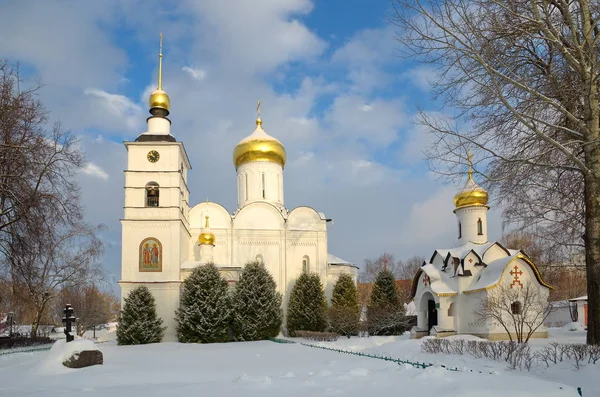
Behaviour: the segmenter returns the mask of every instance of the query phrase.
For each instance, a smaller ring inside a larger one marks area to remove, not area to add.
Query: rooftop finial
[[[261,103],[260,99],[258,99],[257,108],[256,107],[257,115],[256,124],[259,125],[263,124],[262,123],[261,117],[261,113],[260,106],[261,108]]]
[[[469,148],[467,152],[468,169],[467,174],[468,172],[468,180],[472,180],[473,169],[472,166],[472,156]]]
[[[205,227],[208,228],[209,228],[209,216],[205,216]]]
[[[160,34],[159,54],[159,59],[158,78],[158,90],[162,90],[162,60],[163,56],[162,51],[162,31]]]

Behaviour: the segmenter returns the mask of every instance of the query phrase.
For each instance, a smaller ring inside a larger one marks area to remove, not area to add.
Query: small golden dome
[[[204,232],[199,235],[198,241],[200,245],[215,245],[215,236],[212,232],[204,233]]]
[[[256,121],[256,128],[252,134],[238,143],[233,152],[233,161],[236,169],[242,165],[251,162],[271,162],[279,164],[284,168],[286,161],[286,152],[284,146],[276,139],[267,134],[262,128],[262,121],[259,116]]]
[[[457,209],[462,207],[480,205],[487,205],[489,197],[487,191],[479,186],[473,181],[472,176],[470,171],[469,174],[469,178],[464,188],[460,192],[455,195],[454,200],[454,204]]]
[[[158,90],[153,91],[149,99],[149,105],[150,109],[157,108],[164,109],[169,111],[170,107],[170,99],[167,93],[161,89],[156,89]]]
[[[215,241],[216,239],[214,234],[210,231],[209,222],[209,217],[207,216],[205,217],[206,221],[205,226],[202,230],[202,233],[198,236],[198,241],[200,245],[215,245]]]

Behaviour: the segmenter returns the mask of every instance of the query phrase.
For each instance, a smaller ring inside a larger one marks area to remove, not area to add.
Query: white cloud
[[[95,164],[90,162],[80,171],[84,173],[84,174],[92,176],[100,179],[107,180],[109,179],[109,176],[102,168]]]
[[[431,92],[431,83],[435,82],[439,75],[437,71],[432,68],[428,66],[418,66],[407,71],[402,74],[402,78],[413,85],[425,92]]]
[[[193,78],[199,81],[201,81],[205,79],[207,75],[207,71],[203,69],[198,68],[194,68],[186,66],[182,68],[183,71],[187,73]]]
[[[103,125],[99,125],[99,127],[110,127],[110,125],[124,126],[128,129],[132,131],[138,130],[142,126],[143,120],[143,112],[141,106],[131,101],[128,97],[117,94],[112,94],[102,90],[93,88],[85,88],[84,95],[91,98],[93,107],[97,113],[100,108],[104,112],[99,112],[102,120],[99,124],[107,123]]]
[[[172,134],[185,145],[193,167],[188,177],[192,205],[207,198],[220,202],[230,210],[236,209],[236,178],[231,156],[236,143],[254,130],[256,99],[262,99],[263,128],[285,144],[289,160],[285,169],[286,206],[310,205],[336,219],[328,238],[330,251],[357,264],[386,250],[402,258],[430,250],[431,244],[421,231],[413,237],[411,231],[420,214],[426,214],[428,206],[414,207],[415,202],[431,201],[442,217],[453,216],[451,201],[435,201],[440,183],[378,162],[377,153],[410,137],[410,117],[402,98],[379,98],[370,91],[393,78],[382,70],[384,63],[393,62],[393,33],[388,29],[372,29],[357,33],[346,45],[334,51],[332,63],[321,58],[328,44],[300,20],[314,7],[310,0],[265,0],[260,2],[199,0],[187,0],[165,10],[163,2],[153,1],[151,7],[138,0],[108,1],[107,11],[100,5],[74,9],[49,1],[38,8],[48,10],[45,19],[34,9],[36,26],[21,30],[2,12],[0,34],[19,41],[18,48],[0,41],[0,50],[12,57],[22,57],[32,63],[48,85],[43,91],[51,93],[44,99],[66,127],[80,133],[90,162],[79,179],[89,222],[108,225],[107,240],[120,241],[120,224],[123,208],[122,170],[126,167],[126,149],[112,141],[116,137],[131,140],[145,130],[148,94],[155,88],[155,51],[156,25],[165,33],[164,86],[171,99]],[[295,74],[300,81],[298,90],[283,92],[269,83],[275,79],[284,84],[292,72],[285,67],[290,63],[312,62],[311,68],[343,68],[350,82],[333,82],[325,78]],[[143,58],[129,61],[111,29],[98,29],[99,21],[109,25],[112,20],[123,21],[131,32],[129,44],[140,44]],[[59,24],[59,55],[38,46],[37,38]],[[114,274],[119,274],[119,248],[108,250],[105,262]],[[147,77],[134,68],[129,84],[122,74],[126,66],[140,69],[140,63],[148,63]],[[359,245],[356,227],[369,239]],[[453,235],[439,233],[437,239],[451,238],[443,246],[451,244]],[[131,94],[133,85],[144,88],[140,94]],[[22,8],[13,8],[10,13],[28,14]],[[98,178],[111,181],[98,189]],[[324,108],[322,97],[332,100]],[[202,81],[201,85],[191,83],[191,78]]]

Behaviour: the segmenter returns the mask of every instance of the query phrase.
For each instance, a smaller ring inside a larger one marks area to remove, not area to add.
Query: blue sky
[[[429,256],[434,247],[455,245],[455,226],[452,198],[459,186],[446,183],[430,173],[422,153],[431,140],[414,122],[417,107],[429,112],[450,113],[432,101],[427,80],[435,78],[435,72],[416,60],[400,57],[400,45],[393,39],[397,29],[388,21],[392,13],[390,1],[230,0],[184,0],[176,1],[132,0],[92,2],[23,0],[6,4],[0,17],[0,55],[21,61],[28,77],[38,77],[46,84],[40,94],[55,120],[79,136],[90,163],[79,176],[88,222],[107,225],[103,236],[108,248],[102,263],[116,281],[120,276],[120,219],[123,214],[123,170],[126,166],[126,152],[121,141],[132,140],[145,130],[148,94],[156,87],[158,34],[164,32],[164,87],[171,97],[172,134],[185,144],[193,166],[188,179],[193,204],[210,199],[233,211],[236,205],[235,171],[230,158],[235,144],[253,130],[257,98],[261,98],[264,130],[284,142],[289,159],[284,173],[286,207],[310,205],[335,220],[329,231],[329,252],[358,264],[387,250],[401,260],[417,254]],[[490,238],[501,235],[498,211],[491,212]]]

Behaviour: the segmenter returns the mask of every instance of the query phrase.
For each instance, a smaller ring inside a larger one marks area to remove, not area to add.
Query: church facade
[[[191,167],[183,142],[177,141],[170,131],[171,123],[169,119],[170,100],[161,83],[162,57],[160,53],[159,60],[159,86],[150,96],[150,116],[147,121],[148,129],[134,141],[124,143],[128,154],[127,167],[125,171],[125,203],[122,223],[122,273],[120,283],[122,300],[135,286],[146,285],[156,299],[158,313],[167,327],[164,340],[176,340],[175,310],[179,307],[181,283],[195,267],[211,262],[219,268],[223,277],[234,286],[245,263],[252,261],[261,261],[276,281],[285,309],[292,286],[302,272],[316,273],[320,276],[328,296],[340,273],[349,273],[356,279],[358,267],[328,253],[327,225],[330,220],[322,213],[306,205],[289,211],[284,205],[284,170],[287,152],[281,143],[263,130],[259,104],[255,130],[233,149],[233,164],[237,175],[238,207],[231,213],[218,203],[207,201],[191,206],[188,177]]]
[[[457,193],[454,198],[458,240],[455,248],[434,250],[429,263],[424,263],[414,276],[411,297],[414,301],[417,312],[417,324],[411,331],[411,338],[419,338],[427,335],[442,336],[469,334],[492,340],[509,339],[509,335],[503,324],[507,325],[511,336],[515,339],[514,323],[542,325],[533,330],[531,338],[547,338],[547,331],[543,323],[543,311],[546,306],[551,286],[544,282],[536,266],[522,250],[505,248],[501,243],[488,241],[487,230],[488,193],[474,182],[469,164],[468,180],[463,190]],[[492,316],[482,316],[482,312],[486,312]],[[528,334],[528,328],[525,324],[524,331]]]

